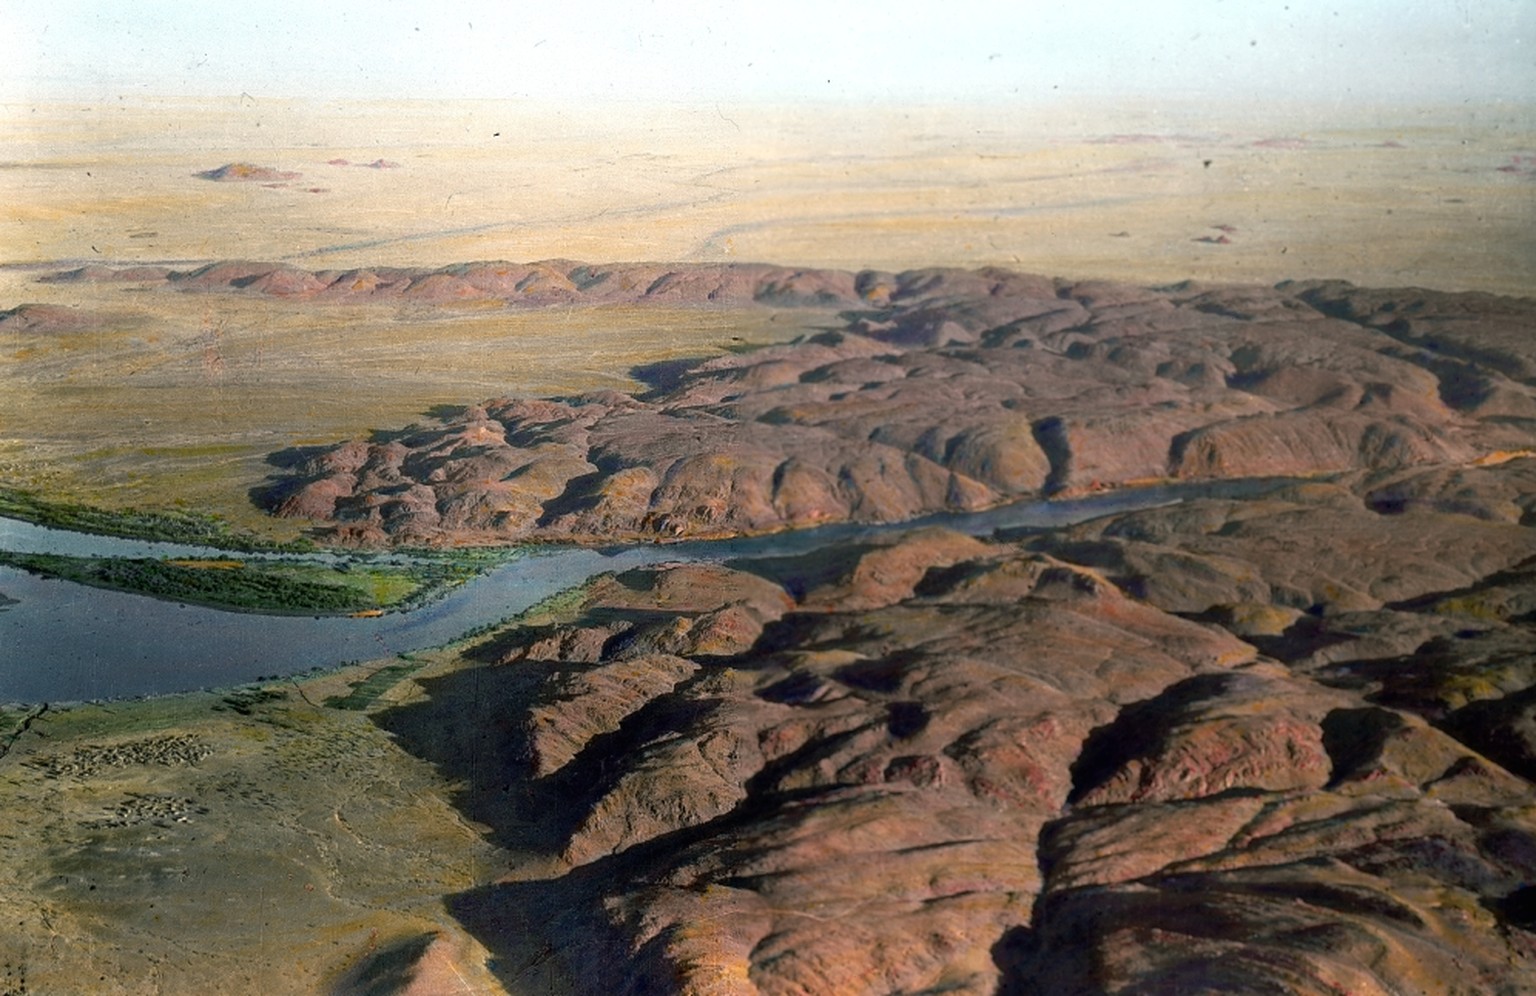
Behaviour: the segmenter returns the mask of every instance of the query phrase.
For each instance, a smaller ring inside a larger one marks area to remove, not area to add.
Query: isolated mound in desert
[[[302,174],[298,172],[280,170],[274,167],[262,166],[241,162],[232,162],[219,167],[195,173],[196,177],[217,182],[280,182],[299,178]]]
[[[73,308],[41,304],[24,304],[8,310],[0,310],[0,331],[41,333],[82,331],[99,326],[103,320],[100,315]]]

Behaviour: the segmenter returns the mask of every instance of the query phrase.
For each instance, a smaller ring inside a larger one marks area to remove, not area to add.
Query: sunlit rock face
[[[457,915],[495,951],[505,903],[563,910],[547,924],[550,949],[580,985],[626,992],[1331,992],[1435,991],[1453,981],[1471,991],[1526,992],[1536,983],[1528,885],[1536,864],[1532,795],[1530,567],[1536,540],[1525,527],[1429,509],[1383,516],[1349,486],[1284,485],[1249,501],[1209,500],[1106,517],[1059,532],[989,542],[935,528],[769,561],[643,568],[594,585],[570,623],[503,634],[478,652],[492,667],[532,669],[528,692],[488,707],[512,739],[486,778],[534,800],[529,811],[558,871],[537,881],[510,879],[456,898]],[[403,726],[435,722],[430,702],[400,710]]]
[[[507,541],[521,538],[660,539],[733,535],[843,521],[897,521],[932,511],[977,509],[1026,496],[1076,494],[1158,481],[1361,473],[1373,476],[1377,506],[1406,507],[1429,482],[1408,486],[1395,478],[1417,468],[1442,468],[1439,501],[1518,521],[1525,507],[1513,493],[1484,509],[1474,468],[1521,454],[1533,443],[1532,348],[1522,336],[1536,312],[1532,302],[1477,294],[1367,290],[1324,281],[1267,288],[1181,286],[1152,290],[1094,281],[1073,283],[994,270],[856,273],[726,265],[593,267],[570,263],[476,264],[439,270],[315,274],[244,262],[163,275],[165,287],[313,295],[468,295],[520,307],[592,302],[837,308],[836,327],[793,343],[715,358],[656,375],[655,389],[637,397],[610,392],[553,400],[497,398],[421,426],[303,456],[263,494],[274,513],[325,522],[336,540],[361,544]],[[106,279],[79,270],[59,279]]]
[[[504,630],[466,653],[474,665],[430,680],[423,695],[376,717],[407,744],[454,730],[430,751],[488,835],[537,860],[448,903],[514,990],[529,930],[575,991],[743,993],[872,992],[1513,992],[1536,992],[1533,662],[1536,658],[1536,422],[1531,301],[1326,283],[1151,289],[989,272],[833,273],[765,267],[594,267],[554,263],[316,274],[255,264],[152,277],[171,288],[293,295],[492,299],[520,307],[608,300],[836,309],[835,326],[803,340],[668,369],[645,394],[493,399],[419,426],[300,453],[263,494],[272,511],[315,520],[332,540],[366,545],[648,540],[739,535],[843,521],[875,522],[1158,482],[1280,478],[1240,499],[1197,490],[1170,506],[1111,514],[1062,529],[978,537],[926,527],[768,560],[655,566],[597,580],[561,621]]]

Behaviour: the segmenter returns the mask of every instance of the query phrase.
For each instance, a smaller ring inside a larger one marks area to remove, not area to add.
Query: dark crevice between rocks
[[[1501,697],[1473,701],[1452,712],[1436,724],[1448,734],[1525,780],[1536,783],[1536,685]]]
[[[990,953],[993,963],[999,974],[999,983],[995,996],[1034,996],[1040,992],[1035,986],[1035,973],[1031,970],[1034,962],[1040,957],[1040,942],[1037,933],[1028,926],[1020,925],[1007,929],[991,946]]]
[[[890,703],[887,710],[887,729],[891,736],[901,740],[910,739],[923,731],[929,724],[931,717],[928,711],[921,703],[910,701]]]
[[[1404,727],[1406,723],[1402,716],[1390,710],[1372,707],[1331,710],[1320,723],[1323,746],[1332,763],[1328,789],[1335,788],[1351,775],[1359,771],[1379,757],[1387,738]]]
[[[844,731],[833,733],[823,733],[799,748],[766,764],[745,783],[746,802],[756,800],[756,805],[762,805],[765,800],[773,799],[784,800],[795,798],[799,793],[785,791],[780,786],[781,781],[792,772],[813,768],[820,760],[835,756],[846,744],[868,734],[884,724],[877,722],[865,723]],[[818,787],[807,791],[813,794],[828,791],[831,787]]]
[[[1047,458],[1049,469],[1041,494],[1048,497],[1064,490],[1070,482],[1072,470],[1072,450],[1067,434],[1065,421],[1061,417],[1054,416],[1032,423],[1031,430],[1036,444]]]
[[[1505,923],[1536,935],[1536,885],[1527,885],[1518,888],[1504,897],[1489,903],[1492,909]]]

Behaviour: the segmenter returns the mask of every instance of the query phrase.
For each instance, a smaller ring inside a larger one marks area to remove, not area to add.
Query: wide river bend
[[[402,654],[449,642],[476,628],[500,621],[597,574],[662,562],[731,560],[797,555],[828,545],[935,524],[983,536],[1002,528],[1057,527],[1106,514],[1201,497],[1251,493],[1276,483],[1250,481],[1138,489],[1071,501],[1028,501],[973,514],[941,515],[895,525],[841,525],[741,539],[600,550],[570,547],[535,547],[421,608],[370,618],[259,615],[187,605],[33,576],[21,570],[0,568],[0,702],[52,702],[134,697],[237,685],[257,679]],[[222,551],[53,530],[0,518],[0,550],[89,556],[180,557],[217,555]]]

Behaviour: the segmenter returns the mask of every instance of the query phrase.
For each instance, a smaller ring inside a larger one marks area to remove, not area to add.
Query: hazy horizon
[[[273,0],[258,7],[228,4],[188,5],[157,0],[128,6],[89,0],[61,0],[49,4],[0,6],[0,28],[11,41],[8,65],[0,74],[0,100],[108,100],[133,95],[348,99],[507,99],[717,102],[1017,101],[1048,106],[1061,101],[1127,99],[1383,103],[1389,105],[1523,102],[1536,93],[1536,68],[1525,42],[1536,33],[1536,5],[1515,0],[1445,3],[1357,0],[1346,7],[1312,0],[1236,4],[1217,0],[1132,4],[1093,0],[1072,6],[956,0],[939,12],[914,0],[834,5],[792,0],[752,8],[692,0],[632,4],[599,0],[582,5],[579,18],[541,5],[342,1],[319,8],[293,0]]]

